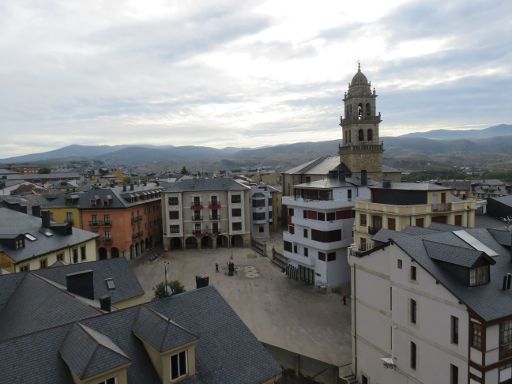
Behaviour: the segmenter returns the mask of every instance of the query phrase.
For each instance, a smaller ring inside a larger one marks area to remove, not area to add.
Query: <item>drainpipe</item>
[[[353,338],[354,346],[354,374],[357,378],[357,314],[356,307],[357,309],[356,290],[356,263],[354,263],[353,289],[352,299],[351,302],[353,303],[354,309],[353,307],[354,319],[354,334]]]

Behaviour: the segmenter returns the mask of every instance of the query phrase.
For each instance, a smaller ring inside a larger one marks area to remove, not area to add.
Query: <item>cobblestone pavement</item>
[[[332,364],[340,366],[349,363],[351,354],[350,325],[350,305],[344,306],[339,294],[318,292],[312,287],[299,282],[290,280],[267,258],[259,256],[249,248],[232,248],[234,249],[198,250],[163,252],[161,257],[154,261],[140,261],[134,266],[134,270],[144,289],[148,300],[152,299],[154,285],[164,280],[164,266],[167,265],[169,281],[177,279],[182,282],[187,290],[195,289],[195,275],[209,275],[211,285],[215,286],[260,341],[286,349]],[[227,264],[232,255],[237,271],[235,276],[227,276]],[[219,266],[219,272],[214,271],[216,262]]]

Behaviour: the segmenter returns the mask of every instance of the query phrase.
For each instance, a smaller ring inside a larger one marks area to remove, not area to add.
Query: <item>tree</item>
[[[38,170],[38,174],[47,174],[51,173],[51,169],[46,167],[43,167]]]
[[[183,166],[181,172],[180,171],[181,175],[188,175],[189,173],[185,166]]]
[[[172,292],[172,294],[177,294],[185,292],[185,289],[181,282],[177,280],[172,280],[174,281],[170,281],[167,285],[169,288],[168,287],[168,292]],[[165,291],[165,282],[160,282],[153,288],[155,296],[155,298],[163,298],[167,296]]]
[[[126,176],[121,180],[123,180],[123,184],[126,185],[130,185],[131,183],[131,178],[127,176]]]

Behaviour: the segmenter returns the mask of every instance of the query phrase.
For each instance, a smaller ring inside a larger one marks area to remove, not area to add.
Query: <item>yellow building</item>
[[[72,227],[68,224],[59,224],[51,222],[49,213],[42,212],[42,218],[40,218],[5,208],[0,208],[0,268],[12,272],[26,271],[49,267],[55,263],[73,264],[97,260],[96,245],[97,234]]]
[[[389,181],[385,181],[371,188],[371,199],[367,201],[355,201],[354,242],[358,245],[359,250],[363,251],[373,248],[372,237],[382,228],[399,231],[409,226],[427,227],[434,223],[447,224],[471,228],[475,226],[475,219],[476,203],[471,200],[460,200],[452,195],[452,188],[428,183],[393,183]]]

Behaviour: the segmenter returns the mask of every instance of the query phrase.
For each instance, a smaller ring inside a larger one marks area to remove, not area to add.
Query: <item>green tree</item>
[[[185,289],[181,282],[177,280],[171,280],[167,285],[170,289],[172,293],[173,294],[177,294],[185,292]],[[165,282],[160,282],[153,288],[154,292],[155,298],[163,298],[167,296],[165,290]]]
[[[123,184],[126,185],[130,185],[131,183],[131,178],[127,176],[123,177]]]
[[[38,174],[47,174],[51,173],[51,169],[46,167],[43,167],[38,170]]]
[[[181,175],[188,175],[189,173],[185,166],[183,166],[181,171]]]

